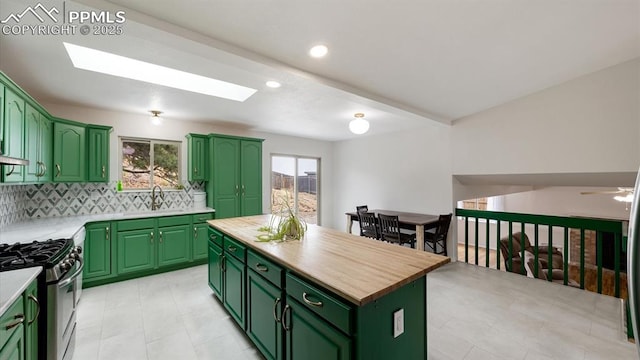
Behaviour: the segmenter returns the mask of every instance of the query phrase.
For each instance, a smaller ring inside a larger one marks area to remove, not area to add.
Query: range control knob
[[[67,271],[71,268],[71,264],[66,260],[65,260],[61,262],[59,266],[62,272],[66,272]]]
[[[73,249],[78,253],[76,254],[81,254],[82,252],[82,248],[83,247],[77,246]]]

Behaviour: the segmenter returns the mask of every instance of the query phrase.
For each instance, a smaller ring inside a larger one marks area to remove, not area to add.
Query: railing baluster
[[[548,271],[547,276],[547,281],[552,282],[553,278],[553,264],[552,260],[553,250],[552,252],[553,246],[553,226],[549,224],[548,231],[549,231],[548,236],[548,254],[547,259],[548,263],[547,267]]]
[[[486,219],[486,232],[485,243],[486,267],[489,268],[490,266],[489,262],[490,258],[490,231],[490,223],[489,219]]]
[[[509,253],[508,265],[506,270],[511,271],[513,271],[513,239],[512,235],[513,231],[512,227],[512,223],[510,220],[508,223],[508,249],[509,247],[508,255]]]
[[[496,245],[497,243],[496,250],[496,259],[497,269],[500,270],[500,257],[501,253],[500,248],[500,235],[501,231],[500,229],[501,225],[501,221],[499,220],[496,221],[497,226],[496,237],[497,240]]]
[[[468,223],[469,217],[467,216],[465,216],[465,263],[468,263],[469,243],[469,228]]]
[[[478,265],[479,261],[478,260],[478,256],[479,238],[478,230],[479,228],[479,224],[478,226],[479,219],[477,216],[475,219],[475,249],[474,253],[475,265]]]
[[[621,245],[621,241],[622,233],[615,233],[614,252],[614,268],[615,272],[614,285],[614,296],[620,298],[620,271],[621,263],[620,265]]]
[[[596,241],[596,245],[597,251],[596,249],[597,267],[597,291],[600,295],[602,292],[602,273],[603,263],[602,265],[603,259],[603,245],[602,232],[597,230]]]
[[[585,229],[581,227],[580,232],[580,288],[583,289],[585,288]]]
[[[520,240],[520,246],[521,252],[520,250],[521,266],[521,274],[526,274],[525,265],[525,260],[524,262],[525,256],[525,242],[524,238],[525,234],[525,226],[524,222],[521,223]]]
[[[563,262],[564,276],[563,281],[564,279],[564,285],[568,285],[568,278],[569,272],[568,259],[569,251],[568,253],[569,245],[569,231],[567,227],[564,227],[564,249],[563,253],[564,257]]]
[[[535,274],[538,274],[539,270],[539,264],[538,266],[539,260],[539,228],[538,224],[535,224],[534,227],[534,270]]]

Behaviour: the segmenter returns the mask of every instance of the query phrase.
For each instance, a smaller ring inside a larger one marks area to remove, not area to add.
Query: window
[[[137,139],[121,138],[122,159],[121,178],[124,189],[150,189],[157,184],[162,188],[176,188],[180,183],[180,154],[181,142],[144,139]]]
[[[303,219],[309,224],[319,224],[319,204],[318,200],[319,192],[319,167],[320,159],[294,156],[278,155],[272,155],[271,167],[272,171],[271,178],[271,213],[277,213],[286,210],[288,206],[294,213]]]

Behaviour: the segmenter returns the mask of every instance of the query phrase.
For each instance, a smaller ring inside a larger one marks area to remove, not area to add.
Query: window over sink
[[[120,179],[125,190],[137,190],[152,189],[156,184],[164,189],[172,189],[180,186],[180,156],[181,142],[171,141],[134,138],[127,138],[121,137],[120,142],[122,152],[121,163]]]

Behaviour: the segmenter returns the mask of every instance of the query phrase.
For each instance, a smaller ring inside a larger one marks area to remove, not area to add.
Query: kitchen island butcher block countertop
[[[450,258],[358,236],[333,229],[314,225],[308,225],[308,231],[302,240],[262,242],[257,241],[257,235],[263,234],[257,230],[268,223],[271,215],[260,215],[256,216],[224,219],[208,221],[209,225],[227,235],[245,244],[250,248],[296,272],[358,306],[362,306],[422,277],[431,271],[449,262]]]

